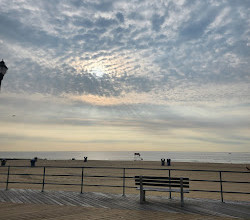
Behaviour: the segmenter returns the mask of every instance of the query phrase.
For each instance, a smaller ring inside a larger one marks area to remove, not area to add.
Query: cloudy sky
[[[210,0],[202,1],[186,0],[161,1],[143,0],[123,1],[99,0],[0,0],[0,58],[4,60],[9,69],[3,80],[0,96],[0,151],[51,151],[122,150],[140,151],[147,150],[172,151],[233,151],[250,152],[250,0]]]

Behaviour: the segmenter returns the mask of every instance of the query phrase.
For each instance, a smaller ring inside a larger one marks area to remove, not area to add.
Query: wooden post
[[[169,170],[169,186],[170,184],[169,189],[169,199],[171,199],[171,170]]]
[[[125,196],[125,168],[123,168],[123,196]]]
[[[183,190],[183,179],[181,176],[180,181],[181,195],[181,207],[184,207],[184,196],[183,193],[184,195]]]
[[[143,187],[143,179],[141,175],[140,177],[140,201],[141,205],[145,200],[145,197]]]
[[[82,166],[82,170],[81,181],[81,195],[83,192],[83,180],[84,172],[84,168]]]
[[[10,170],[10,166],[8,166],[8,170],[6,184],[6,190],[8,190],[9,178]]]
[[[43,177],[42,188],[42,192],[44,192],[45,179],[45,175],[46,169],[44,166]]]
[[[220,184],[221,198],[221,202],[224,202],[223,196],[223,192],[222,179],[222,173],[220,170],[219,174],[220,172]]]

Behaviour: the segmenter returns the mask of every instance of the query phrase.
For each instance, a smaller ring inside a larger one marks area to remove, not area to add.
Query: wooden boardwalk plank
[[[10,190],[0,189],[0,202],[22,203],[27,204],[40,204],[72,206],[78,206],[100,208],[104,208],[126,210],[134,210],[155,211],[176,213],[197,214],[209,216],[234,217],[245,218],[249,218],[250,214],[250,202],[234,202],[222,203],[217,200],[191,199],[186,197],[185,207],[180,207],[180,203],[179,198],[167,199],[169,198],[158,196],[148,196],[148,201],[144,204],[139,204],[139,195],[133,195],[133,194],[124,196],[116,194],[109,194],[93,192],[85,192],[81,194],[77,192],[49,191],[42,192],[37,190],[25,189],[8,189]]]

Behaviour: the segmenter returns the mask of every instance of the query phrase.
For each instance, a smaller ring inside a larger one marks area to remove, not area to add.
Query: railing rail
[[[192,182],[204,182],[219,183],[220,185],[219,190],[195,189],[190,188],[189,192],[201,192],[220,193],[221,202],[224,202],[224,193],[239,194],[245,194],[249,196],[250,192],[231,191],[227,191],[223,190],[223,183],[242,184],[250,184],[250,181],[235,181],[223,180],[223,173],[232,173],[245,174],[250,175],[250,172],[246,171],[239,171],[217,170],[212,170],[190,169],[183,169],[151,168],[142,168],[120,167],[92,167],[88,166],[80,167],[71,167],[49,166],[40,166],[32,167],[32,169],[41,168],[43,169],[43,173],[10,173],[15,168],[31,168],[27,166],[7,166],[7,173],[0,173],[0,176],[6,176],[6,181],[1,181],[0,178],[0,183],[6,183],[6,190],[10,189],[9,188],[9,184],[29,184],[42,185],[41,191],[44,193],[45,185],[72,186],[80,186],[80,191],[82,194],[85,186],[100,187],[111,187],[122,188],[122,195],[125,196],[125,192],[126,188],[134,189],[138,187],[126,185],[126,179],[134,179],[134,176],[128,176],[126,171],[131,170],[136,170],[159,171],[168,171],[168,177],[172,178],[171,177],[171,172],[174,171],[199,172],[207,172],[218,173],[219,178],[218,180],[194,179],[190,178],[189,181]],[[113,178],[122,179],[122,184],[120,185],[89,184],[85,183],[84,180],[86,178]],[[122,176],[110,175],[89,175],[85,174],[85,169],[110,169],[121,170]],[[46,177],[77,177],[81,178],[80,183],[66,183],[46,182]],[[38,176],[42,177],[42,181],[40,182],[14,181],[10,181],[10,176]],[[81,169],[81,174],[50,174],[46,172],[50,169]],[[169,198],[172,196],[170,191]],[[1,168],[5,167],[0,167]]]

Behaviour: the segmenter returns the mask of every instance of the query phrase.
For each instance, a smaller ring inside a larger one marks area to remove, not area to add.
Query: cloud
[[[248,1],[224,1],[220,2],[212,1],[171,1],[163,2],[137,1],[80,1],[76,0],[66,1],[42,1],[34,3],[27,0],[21,1],[14,1],[2,0],[0,14],[0,36],[0,58],[4,59],[9,69],[3,81],[1,93],[24,94],[28,96],[35,94],[57,98],[61,98],[75,102],[83,109],[87,106],[96,110],[98,115],[107,114],[106,110],[99,112],[100,106],[113,107],[113,113],[117,110],[114,106],[121,105],[120,109],[124,109],[119,117],[126,117],[131,110],[133,117],[126,121],[109,120],[112,125],[133,127],[131,122],[136,122],[136,127],[147,130],[165,131],[173,127],[195,129],[196,127],[222,129],[225,123],[218,125],[210,116],[206,119],[193,116],[193,108],[183,109],[187,112],[180,111],[181,107],[176,108],[178,115],[171,119],[157,110],[162,105],[164,110],[169,113],[168,109],[174,109],[177,104],[185,106],[203,106],[205,112],[213,112],[213,107],[223,106],[223,111],[228,111],[228,106],[237,106],[238,110],[249,103],[249,85],[250,81],[249,72],[250,67],[249,58],[249,28],[250,22]],[[225,125],[237,128],[242,127],[241,132],[246,126],[241,117],[236,115],[240,122],[232,121]],[[137,120],[140,111],[146,112],[147,118]],[[142,103],[149,106],[136,109]],[[74,124],[78,119],[67,121]],[[15,99],[17,106],[23,105]],[[78,108],[73,107],[74,111],[78,113]],[[247,115],[244,110],[242,117]],[[66,113],[65,118],[69,118]]]
[[[203,8],[208,6],[205,4],[203,4],[199,10],[196,10],[192,13],[191,14],[190,18],[182,26],[180,32],[180,36],[185,40],[190,40],[202,37],[206,29],[216,18],[219,12],[219,11],[218,7],[210,7],[207,9]],[[201,14],[197,14],[201,12],[198,11],[202,11],[204,12]]]
[[[93,3],[91,1],[90,6],[94,8],[93,9],[101,11],[111,11],[113,8],[113,1],[111,0],[106,0],[102,1],[98,1]]]
[[[33,29],[23,24],[18,21],[8,17],[5,13],[1,13],[0,17],[1,21],[0,24],[0,28],[5,30],[1,33],[1,35],[4,39],[8,39],[8,41],[10,41],[14,42],[18,41],[23,44],[24,48],[27,44],[28,46],[33,45],[40,47],[57,47],[58,45],[58,38],[49,35],[48,36],[46,32],[39,30]]]
[[[79,17],[75,17],[73,23],[74,25],[79,26],[85,28],[92,28],[94,25],[93,21],[89,20],[91,19]]]
[[[193,143],[197,142],[209,144],[237,146],[241,145],[242,149],[249,144],[249,119],[249,106],[216,106],[207,104],[185,105],[179,103],[171,104],[152,104],[152,102],[136,103],[127,104],[126,99],[124,103],[117,102],[109,105],[109,98],[104,98],[97,103],[93,103],[93,100],[101,97],[98,96],[82,97],[82,100],[76,98],[68,97],[55,98],[54,96],[29,95],[21,94],[17,96],[16,94],[7,94],[0,97],[1,106],[0,107],[1,115],[0,120],[3,125],[0,130],[1,142],[9,145],[14,142],[40,144],[45,143],[51,145],[58,143],[71,144],[88,144],[93,143],[106,145],[113,145],[126,143],[124,137],[127,136],[127,143],[132,143],[137,144],[142,143],[147,144],[152,143],[161,145],[166,143],[166,139],[176,140]],[[68,132],[74,129],[74,133]],[[136,133],[137,138],[132,137]],[[12,118],[12,114],[17,115]],[[95,137],[98,133],[100,137]]]
[[[154,14],[151,19],[152,27],[153,30],[155,31],[159,31],[161,27],[161,26],[164,22],[165,20],[165,16],[161,16],[157,14]]]
[[[119,13],[116,13],[116,16],[118,20],[122,23],[124,23],[124,17],[122,13],[121,12],[117,12]]]
[[[112,19],[100,17],[96,20],[96,23],[95,21],[96,26],[101,27],[107,27],[112,26],[117,24],[117,21],[116,20],[111,18]]]

